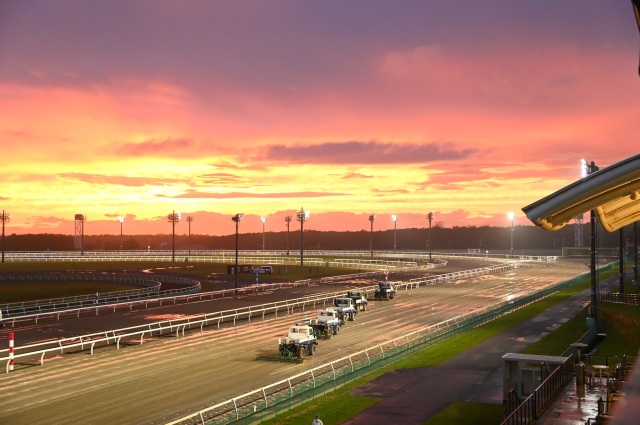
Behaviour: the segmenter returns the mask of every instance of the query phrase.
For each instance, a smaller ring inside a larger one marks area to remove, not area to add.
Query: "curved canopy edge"
[[[611,233],[640,219],[640,154],[597,171],[581,179],[550,195],[522,208],[528,219],[543,229],[553,231],[561,229],[573,219],[591,210],[595,210],[604,229]]]

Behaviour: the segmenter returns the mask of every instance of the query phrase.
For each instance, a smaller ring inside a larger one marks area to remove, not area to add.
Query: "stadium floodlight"
[[[373,258],[373,224],[376,218],[376,216],[375,214],[371,214],[372,215],[369,215],[368,219],[371,223],[370,244],[371,255],[370,253],[371,258]]]
[[[581,159],[581,177],[585,177],[599,170],[599,169],[593,161],[589,162],[583,159]]]
[[[300,222],[301,226],[300,237],[300,265],[303,266],[304,264],[304,247],[303,240],[304,222],[309,218],[310,212],[309,210],[305,211],[304,208],[300,208],[302,209],[296,214],[296,219]]]
[[[6,262],[5,261],[5,224],[9,222],[11,219],[11,214],[7,213],[3,210],[0,216],[0,220],[2,223],[2,263]]]
[[[590,227],[591,231],[590,248],[590,269],[591,297],[590,316],[596,324],[598,319],[597,310],[597,239],[596,213],[594,209],[590,209]],[[594,161],[588,162],[582,159],[587,176],[599,170]]]
[[[119,216],[118,219],[119,224],[120,222],[120,251],[122,251],[123,247],[123,226],[124,218],[123,216]]]
[[[263,235],[262,242],[262,249],[264,252],[265,248],[265,228],[266,218],[261,216],[260,219],[260,220],[262,223],[262,237]]]
[[[396,235],[397,227],[397,220],[398,218],[396,214],[392,214],[391,217],[394,224],[394,253],[397,252],[397,239]]]
[[[172,213],[168,215],[168,221],[173,224],[172,225],[172,262],[176,263],[175,262],[175,224],[181,220],[181,213],[175,213],[175,211],[172,212]]]
[[[511,223],[511,240],[510,253],[513,254],[514,244],[514,220],[515,216],[514,212],[509,212],[507,215],[507,216]]]
[[[586,177],[588,174],[588,165],[585,159],[581,159],[580,165],[581,173],[581,177]]]
[[[75,220],[74,248],[81,250],[81,255],[84,255],[84,246],[83,242],[84,232],[84,224],[87,220],[87,216],[83,214],[75,214],[74,218]]]
[[[238,281],[238,244],[239,224],[244,218],[244,213],[238,213],[232,216],[232,221],[235,222],[235,266],[234,273],[235,277],[234,292],[234,296],[237,297]]]
[[[290,254],[289,236],[290,222],[292,221],[292,217],[290,216],[286,216],[284,220],[285,220],[287,228],[287,256],[291,255]]]
[[[594,209],[590,209],[591,242],[591,254],[590,258],[591,262],[590,266],[591,270],[590,276],[591,278],[591,305],[589,314],[593,321],[597,323],[597,273],[596,240],[597,229],[596,224],[596,213]],[[589,162],[584,159],[581,159],[581,176],[584,178],[599,170],[594,161]]]
[[[186,220],[188,223],[188,255],[191,256],[191,245],[190,241],[191,229],[191,224],[194,220],[194,217],[192,216],[188,216],[187,215]]]
[[[427,218],[429,222],[428,242],[429,254],[429,262],[433,261],[432,260],[432,256],[431,237],[431,233],[432,221],[434,218],[434,212],[430,212],[427,214]]]

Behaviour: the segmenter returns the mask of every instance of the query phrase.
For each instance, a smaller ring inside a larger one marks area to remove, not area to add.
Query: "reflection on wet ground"
[[[536,425],[585,425],[591,418],[591,424],[595,424],[598,416],[598,406],[600,402],[601,418],[611,417],[610,414],[617,401],[624,396],[623,381],[611,379],[604,373],[600,375],[596,372],[592,377],[586,379],[584,384],[578,385],[575,378],[566,386],[561,395],[556,400],[553,405],[549,407],[543,416],[536,421]]]

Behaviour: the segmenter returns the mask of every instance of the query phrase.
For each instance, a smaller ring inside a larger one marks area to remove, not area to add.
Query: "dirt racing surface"
[[[398,292],[396,300],[384,302],[369,301],[369,309],[358,314],[356,320],[347,324],[339,335],[319,343],[316,354],[300,364],[255,361],[256,354],[277,350],[277,339],[285,334],[289,326],[312,316],[316,312],[300,310],[252,321],[191,330],[184,335],[158,336],[139,344],[127,345],[118,350],[112,345],[98,349],[93,355],[83,352],[46,358],[44,366],[35,363],[17,364],[14,372],[0,374],[0,421],[3,425],[29,423],[65,424],[71,423],[154,424],[165,423],[309,369],[419,329],[522,293],[537,290],[584,271],[583,264],[559,263],[528,263],[524,267],[499,275],[474,278]],[[255,305],[282,299],[300,297],[311,292],[333,292],[343,288],[373,284],[369,281],[335,285],[318,285],[255,293],[239,299],[208,300],[93,316],[31,324],[15,329],[16,342],[90,333],[98,329],[112,329],[179,316],[225,310],[242,305]],[[477,268],[488,264],[452,264],[449,269],[436,269],[428,272],[446,273],[466,267]],[[409,276],[392,276],[389,280],[402,280]],[[4,341],[8,331],[6,327],[0,335]]]

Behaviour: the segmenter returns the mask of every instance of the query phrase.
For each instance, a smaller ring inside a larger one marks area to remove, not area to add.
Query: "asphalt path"
[[[0,423],[4,425],[31,423],[64,424],[161,424],[181,417],[320,365],[442,321],[518,295],[538,290],[585,271],[584,264],[564,262],[533,263],[522,263],[518,269],[500,275],[480,277],[399,292],[395,300],[387,302],[370,302],[368,309],[346,325],[340,335],[320,343],[316,355],[307,358],[303,364],[293,364],[256,361],[257,354],[277,351],[277,338],[283,336],[289,326],[313,315],[313,311],[296,311],[291,314],[240,323],[189,331],[184,337],[162,336],[117,350],[113,345],[99,349],[92,355],[85,352],[48,358],[43,366],[19,363],[15,372],[0,374]],[[318,286],[257,293],[238,300],[228,299],[181,304],[45,323],[16,330],[17,334],[32,334],[34,338],[71,333],[88,333],[101,328],[112,329],[146,321],[158,321],[170,315],[184,315],[225,310],[238,305],[262,304],[276,299],[300,297],[309,292],[334,292],[343,286]],[[372,282],[351,282],[350,287]]]

